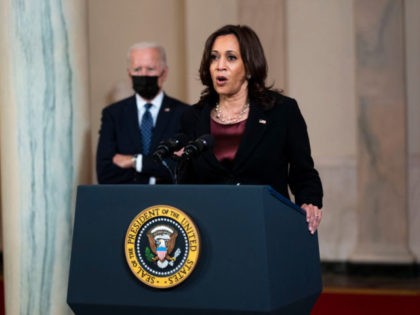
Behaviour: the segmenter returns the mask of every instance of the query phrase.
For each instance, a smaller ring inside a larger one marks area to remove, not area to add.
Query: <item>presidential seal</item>
[[[157,205],[146,208],[142,211],[133,219],[128,228],[125,239],[125,254],[128,265],[132,272],[140,281],[149,286],[156,288],[163,289],[173,287],[183,282],[193,271],[197,263],[200,250],[200,240],[198,231],[194,223],[185,213],[178,209],[167,205]]]

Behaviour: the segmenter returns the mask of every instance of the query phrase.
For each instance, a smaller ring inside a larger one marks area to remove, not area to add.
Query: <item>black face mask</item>
[[[158,93],[160,89],[158,85],[158,80],[159,76],[131,76],[132,78],[133,88],[135,91],[137,93],[142,97],[147,100],[150,100],[154,98]]]

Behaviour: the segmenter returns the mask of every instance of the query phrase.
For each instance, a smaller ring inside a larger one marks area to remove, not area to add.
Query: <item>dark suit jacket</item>
[[[312,159],[306,124],[295,100],[277,93],[272,93],[276,100],[274,108],[266,110],[251,100],[249,116],[246,125],[240,144],[231,168],[227,168],[218,161],[211,150],[203,152],[199,157],[192,159],[181,174],[181,183],[212,184],[246,184],[269,185],[288,198],[288,185],[294,195],[296,204],[311,203],[322,208],[322,198],[323,194],[321,181]],[[181,122],[181,131],[192,138],[196,138],[204,134],[210,134],[210,112],[214,105],[201,102],[193,106],[184,113]]]
[[[149,183],[149,177],[153,176],[157,178],[157,183],[171,183],[170,173],[150,156],[143,156],[143,165],[141,173],[136,172],[135,168],[125,169],[117,167],[111,160],[116,153],[133,155],[142,153],[142,148],[139,123],[135,95],[133,96],[110,105],[102,111],[101,128],[99,134],[99,140],[97,150],[96,163],[97,177],[99,184],[145,184]],[[150,152],[153,153],[160,141],[169,139],[179,131],[180,119],[182,114],[188,106],[180,101],[165,95],[164,96],[153,133]]]

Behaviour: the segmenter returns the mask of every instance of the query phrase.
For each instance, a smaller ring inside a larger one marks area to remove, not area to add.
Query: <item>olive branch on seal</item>
[[[152,262],[154,257],[154,256],[150,248],[148,247],[146,247],[145,252],[146,259],[150,262]]]

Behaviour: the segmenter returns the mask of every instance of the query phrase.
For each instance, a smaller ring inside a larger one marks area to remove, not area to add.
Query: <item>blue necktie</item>
[[[142,140],[143,148],[143,154],[146,155],[149,153],[152,136],[153,124],[153,120],[152,116],[150,112],[150,108],[153,104],[148,103],[144,105],[145,110],[143,115],[142,118],[140,127],[141,131]]]

